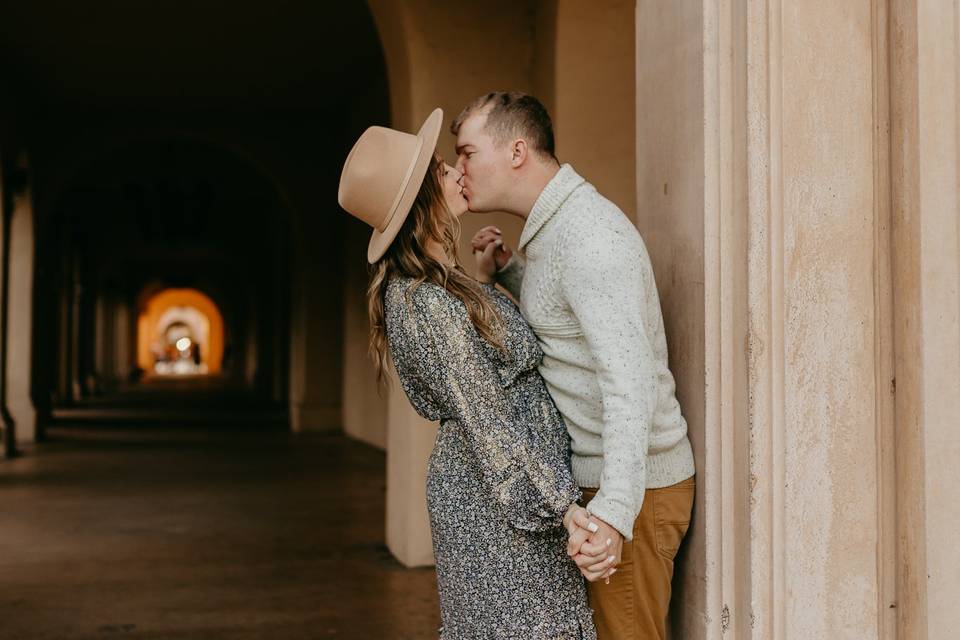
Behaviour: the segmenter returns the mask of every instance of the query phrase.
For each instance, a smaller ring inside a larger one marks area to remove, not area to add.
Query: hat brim
[[[402,227],[407,218],[425,177],[427,168],[434,153],[443,120],[443,110],[437,107],[425,121],[416,135],[422,143],[395,209],[386,228],[382,231],[374,229],[368,247],[367,261],[372,264],[382,258]]]

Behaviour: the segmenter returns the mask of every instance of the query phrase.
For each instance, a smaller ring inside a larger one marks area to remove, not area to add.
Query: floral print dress
[[[534,335],[511,300],[488,284],[482,287],[505,324],[505,352],[486,342],[476,331],[462,302],[438,285],[396,277],[389,282],[384,300],[388,343],[403,388],[418,414],[441,424],[428,467],[427,492],[442,618],[441,638],[448,640],[496,639],[563,640],[596,639],[582,575],[566,553],[566,534],[561,517],[581,495],[569,469],[569,435],[536,367],[543,355]]]

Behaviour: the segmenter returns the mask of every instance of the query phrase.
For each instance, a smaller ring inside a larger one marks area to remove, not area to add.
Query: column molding
[[[747,22],[747,65],[750,70],[747,81],[748,212],[749,224],[748,312],[750,331],[747,345],[750,374],[749,426],[750,436],[750,568],[751,582],[750,609],[752,638],[783,638],[786,634],[784,546],[785,538],[785,419],[784,396],[785,373],[784,310],[784,226],[782,156],[782,49],[780,0],[749,2]]]
[[[960,587],[960,552],[955,543],[960,514],[954,492],[960,478],[960,441],[955,424],[960,411],[960,188],[960,5],[957,1],[894,0],[890,3],[891,161],[892,209],[896,443],[897,638],[946,638],[960,626],[960,610],[952,604]]]
[[[877,501],[877,569],[878,599],[877,607],[879,640],[892,640],[897,637],[896,592],[896,546],[897,540],[895,446],[893,314],[893,277],[891,259],[892,244],[891,215],[890,91],[889,0],[871,0],[871,12],[873,82],[874,256],[874,291],[875,319],[874,332],[876,405]]]

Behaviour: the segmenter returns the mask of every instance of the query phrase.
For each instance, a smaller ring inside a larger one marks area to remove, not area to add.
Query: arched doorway
[[[195,289],[181,289],[169,288],[152,295],[144,308],[140,310],[137,322],[137,361],[139,369],[147,376],[217,375],[221,373],[224,347],[224,328],[222,315],[218,307],[207,295]]]

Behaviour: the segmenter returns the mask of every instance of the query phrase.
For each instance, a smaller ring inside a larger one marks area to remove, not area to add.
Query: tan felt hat
[[[378,126],[369,127],[354,145],[344,164],[339,184],[338,201],[341,207],[354,216],[364,221],[374,229],[368,248],[368,263],[375,263],[383,256],[398,233],[407,217],[425,176],[427,167],[434,152],[443,119],[443,111],[438,107],[428,117],[416,135]]]

